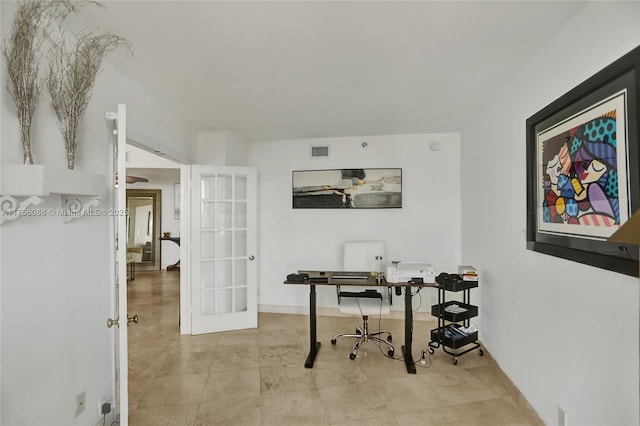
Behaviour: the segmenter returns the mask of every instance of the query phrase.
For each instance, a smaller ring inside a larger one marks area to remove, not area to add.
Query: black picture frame
[[[402,208],[402,168],[361,168],[359,169],[342,169],[304,170],[292,171],[292,208],[297,209],[377,209]]]
[[[638,136],[638,117],[640,78],[640,47],[637,47],[562,96],[526,120],[527,220],[527,249],[632,276],[638,276],[638,246],[608,242],[607,238],[640,208],[640,152]],[[597,127],[599,133],[592,132]]]

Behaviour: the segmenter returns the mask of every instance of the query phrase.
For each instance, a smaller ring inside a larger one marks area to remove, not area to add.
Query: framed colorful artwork
[[[292,171],[292,201],[294,209],[305,208],[335,208],[358,209],[387,208],[402,208],[402,168],[370,168],[363,169],[304,170],[304,171]]]
[[[640,77],[640,47],[633,50],[526,120],[527,134],[527,249],[638,277],[638,247],[608,242],[608,238],[640,208],[640,153],[638,137],[638,116]]]

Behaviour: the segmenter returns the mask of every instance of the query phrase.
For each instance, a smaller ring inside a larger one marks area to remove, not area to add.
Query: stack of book
[[[478,281],[478,274],[475,268],[471,266],[467,265],[459,265],[458,268],[458,275],[462,276],[463,281]]]
[[[454,313],[455,314],[462,313],[467,311],[467,309],[462,307],[457,304],[454,304],[447,306],[445,309],[446,312]]]
[[[452,324],[451,324],[443,328],[445,337],[453,339],[458,339],[463,338],[468,336],[468,334],[464,332],[458,327]]]

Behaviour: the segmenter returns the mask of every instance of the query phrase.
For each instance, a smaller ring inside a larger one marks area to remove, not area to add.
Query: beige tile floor
[[[475,350],[459,358],[458,366],[453,366],[451,357],[438,349],[425,366],[418,366],[416,375],[407,374],[403,361],[386,358],[372,341],[364,345],[355,360],[349,360],[350,340],[340,341],[333,347],[329,342],[334,333],[352,330],[359,320],[355,317],[322,316],[318,318],[318,339],[323,343],[313,369],[303,368],[308,348],[308,316],[260,313],[258,329],[193,336],[179,335],[179,272],[138,272],[135,280],[129,283],[129,314],[139,314],[140,323],[129,328],[129,421],[132,426],[157,425],[293,425],[538,425],[540,421],[520,409],[519,395],[488,354],[481,357]],[[427,348],[429,330],[435,325],[430,321],[416,321],[414,325],[414,357],[419,358],[422,349]],[[393,331],[398,359],[403,338],[403,321],[382,319],[383,328]]]

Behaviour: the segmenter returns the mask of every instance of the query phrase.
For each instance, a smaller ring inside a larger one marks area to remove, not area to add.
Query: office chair
[[[360,292],[354,292],[338,291],[338,296],[340,311],[341,313],[355,315],[361,315],[363,322],[362,328],[357,326],[355,333],[339,333],[331,339],[331,345],[337,344],[337,339],[342,337],[358,339],[349,355],[350,359],[354,360],[361,345],[369,340],[386,345],[388,349],[387,353],[389,357],[393,357],[395,350],[392,344],[392,334],[387,331],[369,332],[368,316],[379,316],[390,313],[390,306],[388,300],[384,300],[382,294],[375,290],[370,289]],[[386,334],[386,340],[380,337]]]
[[[341,314],[361,315],[363,323],[361,327],[356,327],[355,333],[338,333],[331,341],[332,346],[337,343],[337,339],[342,337],[358,339],[349,356],[352,361],[356,358],[358,350],[362,344],[370,340],[387,346],[387,355],[391,357],[396,353],[392,343],[392,334],[386,331],[369,332],[368,316],[382,316],[390,313],[391,287],[387,288],[388,297],[384,298],[382,294],[375,289],[367,289],[363,291],[341,291],[340,286],[336,287],[338,302]],[[375,259],[379,256],[384,256],[384,242],[376,241],[368,242],[346,242],[344,249],[344,270],[350,272],[369,272],[375,270]],[[381,338],[386,334],[386,339]]]

